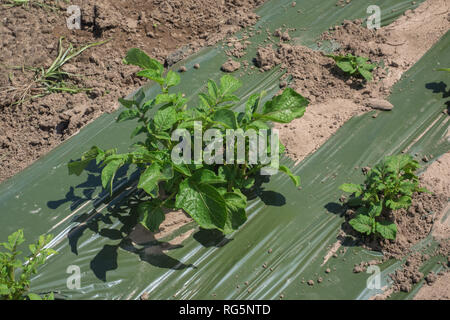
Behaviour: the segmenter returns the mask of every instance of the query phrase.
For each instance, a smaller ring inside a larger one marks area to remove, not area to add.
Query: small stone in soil
[[[328,267],[325,271],[326,273],[330,273],[331,271]]]
[[[187,70],[188,69],[184,66],[182,66],[179,68],[179,72],[186,72]]]
[[[221,66],[221,70],[225,72],[233,72],[239,69],[241,66],[240,62],[229,59]]]
[[[314,285],[314,281],[313,280],[309,280],[307,283],[308,285],[313,286]]]
[[[195,63],[193,67],[196,69],[199,69],[200,67],[200,66],[197,62],[196,65]]]
[[[381,110],[388,111],[392,110],[394,106],[388,101],[387,100],[372,98],[371,98],[367,100],[366,105],[371,108]]]

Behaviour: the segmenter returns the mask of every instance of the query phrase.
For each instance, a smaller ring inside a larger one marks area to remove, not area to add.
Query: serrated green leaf
[[[177,113],[174,107],[168,107],[163,109],[159,109],[156,113],[154,117],[154,123],[157,131],[162,131],[170,129],[177,121]]]
[[[220,80],[220,93],[221,97],[223,97],[231,94],[237,90],[242,86],[242,82],[238,79],[230,75],[224,75]]]
[[[138,66],[143,69],[150,69],[157,72],[160,76],[162,74],[164,69],[163,65],[156,60],[149,57],[146,53],[141,50],[136,48],[131,48],[127,53],[126,58],[125,56],[124,61],[126,64],[130,64]]]
[[[117,122],[121,122],[123,121],[135,119],[138,117],[139,117],[139,113],[137,110],[133,109],[127,109],[120,113],[117,119]]]
[[[341,70],[347,73],[353,74],[356,70],[353,66],[351,62],[349,61],[337,61],[336,64]]]
[[[136,127],[135,128],[132,133],[130,137],[131,139],[142,133],[146,132],[147,129],[146,126],[142,125],[140,125]]]
[[[166,103],[171,103],[175,100],[177,95],[175,94],[158,94],[155,98],[154,102],[155,104],[156,105]]]
[[[142,77],[144,77],[150,80],[152,80],[156,82],[161,85],[163,85],[165,81],[165,80],[158,71],[153,70],[149,69],[145,69],[145,70],[140,71],[135,75]]]
[[[349,224],[357,231],[364,234],[370,235],[372,232],[372,228],[374,220],[371,218],[367,216],[362,214],[358,214],[357,216],[349,221]]]
[[[214,81],[210,80],[208,80],[207,85],[208,89],[208,93],[210,97],[217,101],[219,96],[219,89]]]
[[[161,224],[165,219],[165,215],[162,209],[159,205],[161,203],[141,203],[138,207],[137,211],[139,216],[139,223],[149,230],[153,232],[157,232]]]
[[[0,284],[0,296],[4,295],[8,295],[10,292],[10,291],[7,285],[5,284]]]
[[[119,101],[124,107],[129,109],[133,107],[136,103],[134,100],[126,100],[122,98],[117,99],[119,100]]]
[[[234,112],[230,110],[226,109],[218,109],[213,115],[213,121],[219,122],[224,124],[228,127],[232,129],[236,129],[238,128],[236,116]]]
[[[75,161],[68,163],[68,169],[69,175],[73,175],[74,174],[78,176],[80,175],[89,164],[91,160],[87,160],[89,161]]]
[[[371,72],[364,69],[359,69],[359,73],[363,76],[366,81],[371,81],[373,77],[372,78],[372,74]]]
[[[411,196],[408,196],[406,195],[399,198],[399,199],[395,201],[390,199],[386,201],[386,207],[387,207],[393,210],[397,210],[403,208],[409,208],[412,202]]]
[[[289,177],[293,182],[296,187],[299,187],[300,185],[300,177],[293,174],[289,168],[285,166],[281,165],[279,168],[279,170],[289,176]]]
[[[224,229],[224,233],[228,234],[239,228],[243,224],[246,222],[247,218],[245,210],[247,205],[247,198],[243,194],[238,191],[234,192],[227,192],[223,194],[226,203],[227,211],[227,220]]]
[[[117,171],[123,164],[123,160],[117,159],[119,160],[113,160],[106,165],[103,169],[101,175],[101,179],[103,188],[106,189],[109,184],[110,188],[110,192],[112,193],[112,186],[114,178],[115,175]]]
[[[28,298],[31,300],[42,300],[42,296],[41,298],[39,295],[32,293],[28,293]]]
[[[395,240],[397,232],[397,227],[395,223],[387,221],[376,222],[376,230],[382,237],[386,239]]]
[[[170,87],[177,86],[180,82],[180,75],[172,70],[169,70],[166,76],[166,78],[165,82],[166,86],[170,88]]]
[[[215,188],[208,184],[197,184],[189,179],[185,179],[180,185],[180,190],[176,197],[176,207],[184,209],[199,225],[201,227],[205,229],[218,229],[223,231],[227,218],[227,213],[225,200]]]
[[[192,180],[197,183],[218,184],[225,183],[228,182],[221,177],[217,175],[212,171],[208,169],[201,169],[196,171],[195,171],[192,176]]]
[[[362,188],[361,185],[354,184],[350,183],[345,183],[339,186],[340,191],[341,190],[348,193],[360,193],[362,192]]]
[[[308,100],[299,94],[291,88],[286,88],[281,95],[275,97],[270,101],[266,102],[263,108],[262,117],[269,120],[282,123],[288,123],[297,118],[300,118],[304,113],[308,104]]]
[[[161,167],[158,163],[154,163],[149,166],[146,169],[141,175],[138,184],[138,188],[142,189],[151,195],[154,190],[157,186],[159,181],[161,178]]]

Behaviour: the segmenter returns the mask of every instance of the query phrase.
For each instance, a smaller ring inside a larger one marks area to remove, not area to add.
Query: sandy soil
[[[203,1],[189,0],[118,0],[114,1],[100,0],[93,1],[73,0],[70,5],[80,5],[82,16],[81,30],[69,30],[66,25],[68,4],[63,1],[49,1],[45,3],[56,3],[53,10],[35,6],[7,8],[0,6],[0,68],[0,168],[0,183],[23,169],[103,113],[114,111],[118,107],[117,99],[124,96],[143,84],[142,80],[134,76],[136,69],[122,64],[122,59],[130,47],[138,47],[167,65],[171,65],[204,46],[212,44],[240,29],[255,23],[259,17],[252,10],[264,0],[207,0]],[[21,105],[9,106],[20,96],[21,88],[32,83],[34,72],[28,71],[22,67],[49,67],[58,54],[58,39],[62,36],[76,47],[94,42],[110,39],[108,43],[91,48],[64,66],[63,70],[81,76],[71,76],[65,80],[70,85],[93,89],[79,94],[55,93],[29,101]],[[19,70],[12,68],[19,65]]]
[[[304,116],[286,125],[277,124],[282,142],[286,145],[287,154],[299,162],[316,150],[337,131],[340,126],[353,116],[369,110],[368,98],[387,98],[393,84],[441,38],[450,28],[449,12],[450,2],[443,0],[428,0],[413,11],[409,10],[401,17],[388,26],[377,30],[372,30],[362,27],[361,21],[346,21],[341,25],[332,28],[321,36],[322,41],[333,40],[341,45],[340,54],[348,53],[368,57],[375,63],[383,60],[388,69],[378,68],[374,71],[374,80],[364,85],[362,80],[350,79],[334,66],[333,60],[320,53],[301,46],[293,46],[280,41],[280,45],[276,48],[269,46],[260,49],[256,58],[261,69],[268,70],[280,63],[287,71],[287,76],[292,76],[292,81],[289,85],[311,101]],[[287,84],[284,79],[280,83],[281,88]],[[299,144],[299,136],[303,137]]]
[[[450,199],[450,151],[439,158],[430,165],[421,177],[423,185],[437,193],[441,193]],[[450,272],[447,271],[442,274],[438,274],[433,282],[430,283],[426,282],[413,299],[420,300],[450,300]],[[444,241],[450,239],[450,217],[448,216],[444,219],[443,215],[450,210],[448,203],[447,207],[439,213],[435,220],[432,233],[435,238]],[[449,259],[447,267],[450,267],[450,261]],[[448,260],[450,257],[447,252]]]

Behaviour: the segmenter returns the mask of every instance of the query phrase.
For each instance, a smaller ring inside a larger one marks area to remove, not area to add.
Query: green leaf
[[[163,109],[159,109],[156,113],[154,117],[154,123],[157,131],[162,131],[170,129],[177,121],[177,113],[174,107],[168,107]]]
[[[161,77],[160,73],[156,72],[158,71],[147,69],[140,71],[135,75],[142,77],[144,77],[150,80],[152,80],[156,82],[161,85],[163,85],[165,81],[165,79]]]
[[[247,205],[247,198],[243,194],[238,191],[234,192],[227,192],[223,194],[226,204],[228,216],[227,217],[227,221],[224,229],[224,233],[228,234],[239,228],[242,224],[246,222],[247,218],[245,210]]]
[[[300,186],[300,177],[293,174],[289,168],[285,166],[281,165],[278,169],[284,173],[289,176],[297,188],[298,187]]]
[[[346,183],[339,186],[340,191],[341,190],[348,193],[360,193],[362,192],[362,188],[361,185],[354,184],[350,183]]]
[[[228,95],[234,92],[239,89],[242,85],[242,82],[238,79],[230,75],[224,75],[220,80],[220,95],[223,97]]]
[[[191,176],[191,173],[188,166],[185,164],[178,164],[172,163],[173,168],[177,171],[181,173],[186,176]]]
[[[371,218],[367,216],[362,214],[358,214],[357,216],[349,221],[349,223],[356,231],[369,235],[372,233],[372,228],[374,220]]]
[[[68,169],[69,175],[71,175],[75,174],[75,175],[79,176],[89,164],[91,160],[86,160],[88,161],[75,161],[68,163]]]
[[[374,218],[380,215],[382,211],[383,207],[382,203],[378,204],[372,204],[369,209],[368,212],[368,216]]]
[[[363,64],[360,68],[362,68],[368,71],[371,71],[377,67],[377,65],[368,63]]]
[[[412,202],[412,200],[410,196],[409,196],[406,195],[401,197],[396,201],[390,199],[386,201],[386,207],[387,207],[393,210],[397,210],[403,208],[409,208]]]
[[[220,122],[232,129],[237,129],[238,127],[235,113],[233,111],[226,109],[218,109],[213,115],[213,120],[217,122]]]
[[[32,300],[43,300],[41,299],[43,298],[38,295],[33,293],[29,293],[28,296],[29,299]]]
[[[133,138],[142,133],[146,132],[146,126],[142,125],[140,125],[136,127],[135,128],[132,133],[130,137],[131,138]]]
[[[7,285],[5,284],[0,284],[0,296],[4,295],[8,295],[10,292],[10,291]]]
[[[176,86],[180,83],[180,75],[172,70],[169,70],[166,76],[165,83],[167,87],[171,87]]]
[[[218,184],[222,183],[226,183],[227,181],[223,179],[224,178],[218,176],[212,171],[208,169],[202,169],[195,171],[191,179],[197,183]]]
[[[103,169],[102,171],[101,178],[103,188],[107,189],[108,183],[110,186],[110,191],[112,195],[112,186],[114,178],[114,177],[117,171],[123,164],[123,160],[117,159],[119,160],[113,160],[106,165]]]
[[[139,221],[144,227],[153,232],[157,232],[161,224],[165,219],[165,215],[159,203],[153,204],[155,203],[141,203],[138,207],[137,211],[139,216]]]
[[[376,230],[382,237],[386,239],[395,240],[397,231],[397,227],[395,223],[387,221],[376,222]]]
[[[149,166],[146,169],[141,175],[138,184],[138,188],[143,189],[149,194],[151,195],[154,190],[157,186],[158,182],[161,178],[161,168],[159,164],[155,163],[154,163]]]
[[[8,244],[9,244],[11,249],[13,249],[16,245],[16,247],[23,243],[25,241],[24,236],[23,229],[19,229],[19,230],[8,236]]]
[[[136,103],[134,100],[126,100],[122,98],[117,99],[119,100],[119,101],[124,107],[129,109],[133,107]]]
[[[184,209],[203,229],[213,229],[217,228],[223,232],[227,218],[227,212],[225,200],[215,188],[208,184],[198,184],[189,179],[185,179],[180,185],[180,190],[176,197],[176,207]]]
[[[160,75],[162,74],[164,69],[163,65],[156,60],[149,57],[146,53],[141,50],[136,48],[131,48],[127,53],[126,58],[125,56],[124,61],[126,64],[130,64],[138,66],[143,69],[149,69],[155,71]]]
[[[137,118],[138,116],[139,118],[139,113],[137,110],[133,109],[127,109],[120,113],[117,119],[117,122],[120,122]]]
[[[340,61],[336,62],[336,64],[341,70],[347,73],[353,74],[356,70],[352,65],[352,63],[348,61]]]
[[[207,85],[208,89],[208,93],[210,97],[217,101],[219,96],[219,89],[214,81],[210,80],[208,80]]]
[[[274,97],[273,100],[266,102],[263,108],[262,115],[264,118],[273,121],[283,123],[288,123],[297,118],[301,117],[304,113],[308,104],[308,100],[299,94],[291,88],[286,88],[281,95]]]
[[[159,94],[155,97],[155,99],[154,101],[155,105],[166,103],[171,103],[176,99],[177,95],[175,94]]]
[[[359,69],[359,73],[363,76],[366,81],[371,81],[372,79],[372,74],[371,72],[364,69]]]

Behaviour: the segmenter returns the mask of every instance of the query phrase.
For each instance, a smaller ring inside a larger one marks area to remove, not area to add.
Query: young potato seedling
[[[364,57],[355,56],[348,54],[344,56],[336,55],[326,55],[335,60],[336,64],[341,70],[350,75],[355,76],[359,75],[363,77],[366,81],[370,81],[373,79],[372,72],[377,66],[368,62],[369,59]]]
[[[355,214],[357,215],[349,221],[350,225],[358,232],[368,235],[374,234],[383,238],[393,240],[396,238],[397,228],[396,224],[388,218],[391,211],[403,208],[407,209],[411,205],[413,192],[429,192],[424,188],[420,188],[418,178],[415,174],[416,170],[421,166],[409,155],[396,155],[387,157],[368,172],[365,182],[361,185],[353,184],[343,184],[338,188],[353,195],[347,203],[348,206],[357,208]]]
[[[262,104],[263,93],[254,94],[250,96],[243,111],[239,112],[231,110],[240,99],[233,93],[241,87],[241,81],[229,75],[223,76],[218,84],[210,79],[207,83],[207,92],[198,94],[199,102],[195,108],[187,108],[187,101],[182,93],[172,93],[171,89],[180,83],[180,75],[170,69],[164,76],[164,68],[159,62],[149,57],[139,49],[131,49],[124,58],[124,63],[138,66],[142,69],[137,75],[152,80],[159,84],[161,92],[149,100],[141,89],[135,95],[133,100],[118,99],[125,108],[116,121],[137,120],[137,125],[131,134],[132,138],[139,135],[144,135],[146,139],[135,144],[135,151],[128,153],[118,154],[116,149],[104,150],[94,146],[77,161],[68,164],[69,174],[79,175],[92,160],[103,167],[101,177],[103,187],[112,190],[114,176],[121,166],[133,164],[140,168],[140,176],[137,187],[145,191],[146,195],[138,207],[139,219],[140,223],[151,231],[157,231],[165,217],[163,209],[182,209],[188,214],[204,229],[217,229],[226,234],[231,233],[246,221],[247,191],[254,187],[258,173],[268,165],[261,162],[251,163],[249,143],[245,143],[245,156],[239,155],[235,146],[221,145],[222,155],[229,153],[241,161],[207,163],[206,161],[178,162],[172,159],[172,153],[179,145],[172,138],[176,130],[183,129],[189,134],[186,140],[189,150],[195,154],[195,132],[199,129],[202,138],[208,129],[214,129],[217,136],[225,141],[226,130],[258,131],[263,128],[268,134],[263,139],[272,140],[272,131],[269,121],[287,123],[303,115],[308,104],[308,100],[290,88],[286,89],[282,94]],[[284,166],[279,166],[279,171],[286,173],[297,187],[300,183],[300,179]],[[202,142],[202,150],[208,151],[208,143]],[[278,150],[280,154],[285,151],[280,142]],[[150,110],[156,111],[152,117],[147,114]],[[270,144],[266,153],[271,153]]]
[[[0,300],[53,300],[54,298],[53,293],[43,297],[34,293],[29,292],[30,279],[32,275],[36,274],[39,266],[44,264],[47,257],[53,254],[58,254],[55,250],[49,249],[44,247],[53,239],[51,235],[46,236],[42,235],[35,244],[30,244],[29,248],[31,255],[23,261],[17,257],[23,253],[17,249],[25,240],[23,230],[20,229],[8,237],[8,241],[4,243],[0,243],[0,247],[6,248],[6,252],[0,252]]]

